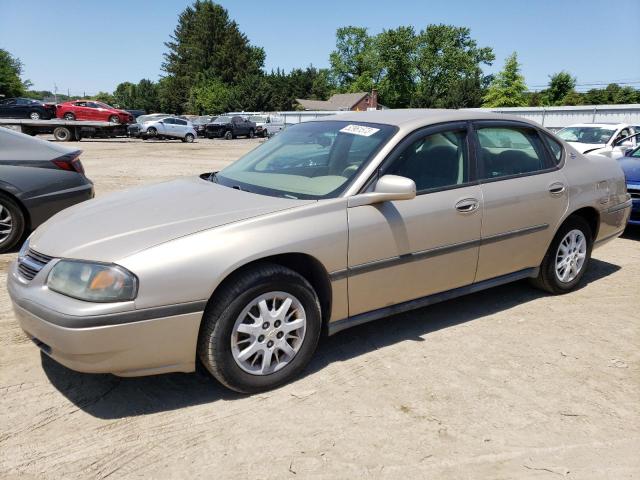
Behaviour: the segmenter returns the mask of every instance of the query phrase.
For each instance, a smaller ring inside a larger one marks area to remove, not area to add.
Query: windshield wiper
[[[208,180],[214,183],[218,183],[217,178],[217,172],[213,172],[209,175]]]

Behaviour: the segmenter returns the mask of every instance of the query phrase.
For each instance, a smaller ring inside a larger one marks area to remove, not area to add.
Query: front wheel
[[[39,112],[35,111],[34,111],[29,114],[29,118],[32,120],[39,120],[41,119],[41,115]]]
[[[117,115],[111,115],[108,120],[111,123],[119,124],[120,122],[120,117]]]
[[[264,264],[252,270],[240,273],[220,288],[209,303],[205,311],[198,341],[198,355],[205,368],[220,382],[233,390],[243,393],[251,393],[272,389],[296,377],[309,362],[316,348],[321,330],[321,316],[318,298],[310,284],[299,274],[287,268],[272,264]]]
[[[593,234],[588,224],[581,216],[570,216],[562,225],[556,234],[541,264],[539,275],[532,282],[536,287],[553,294],[562,294],[567,293],[575,289],[582,279],[587,269],[590,260],[593,243]]]
[[[226,133],[225,131],[224,138],[226,140],[231,140],[233,139],[233,135],[231,131],[227,131]]]
[[[70,112],[64,114],[63,119],[69,121],[74,121],[76,118],[74,114]]]
[[[156,137],[158,134],[157,129],[154,127],[150,127],[147,129],[147,133],[148,137]]]

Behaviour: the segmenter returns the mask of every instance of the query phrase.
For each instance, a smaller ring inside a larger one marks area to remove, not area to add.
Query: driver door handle
[[[459,212],[464,213],[470,213],[476,211],[479,207],[479,201],[474,198],[469,198],[458,201],[455,205],[455,209]]]

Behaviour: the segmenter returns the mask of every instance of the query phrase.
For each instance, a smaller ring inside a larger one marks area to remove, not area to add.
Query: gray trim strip
[[[431,249],[409,253],[398,256],[357,265],[350,267],[346,270],[337,271],[330,274],[330,280],[335,281],[343,278],[348,275],[356,275],[424,259],[455,252],[501,241],[546,230],[549,226],[548,224],[542,224],[498,234],[479,239],[438,247]]]
[[[520,271],[450,290],[409,301],[372,311],[364,313],[329,323],[328,328],[328,334],[332,335],[348,328],[376,320],[423,307],[487,289],[526,278],[535,277],[539,274],[539,268],[529,268]]]
[[[143,321],[204,311],[207,301],[202,301],[178,304],[102,315],[79,317],[81,316],[68,315],[48,309],[34,302],[27,300],[14,298],[13,300],[16,304],[30,313],[47,322],[55,325],[67,328],[85,328],[118,325]]]
[[[618,211],[623,210],[627,208],[631,208],[632,206],[632,199],[630,199],[625,202],[609,208],[606,213],[614,213]]]

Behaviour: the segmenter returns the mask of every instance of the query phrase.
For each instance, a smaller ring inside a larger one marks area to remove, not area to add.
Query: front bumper
[[[636,183],[628,183],[627,186],[628,193],[630,194],[632,201],[632,206],[629,221],[628,223],[632,225],[640,225],[640,184]]]
[[[16,317],[25,334],[46,354],[68,368],[85,373],[111,373],[121,376],[137,376],[173,372],[192,372],[195,368],[197,338],[203,310],[180,313],[180,309],[172,309],[175,314],[148,318],[144,310],[135,310],[106,315],[87,315],[83,317],[63,314],[36,302],[33,295],[59,295],[46,289],[41,277],[46,278],[46,268],[30,283],[20,279],[15,261],[9,271],[8,288]],[[162,309],[152,309],[171,312],[171,307]],[[90,307],[95,304],[84,302]]]

